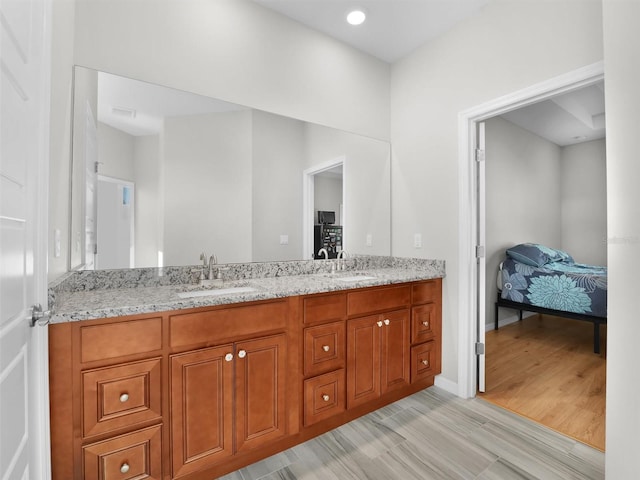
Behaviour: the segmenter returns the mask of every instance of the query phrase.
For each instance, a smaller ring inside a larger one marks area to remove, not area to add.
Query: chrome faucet
[[[338,270],[343,270],[345,269],[345,265],[344,260],[346,260],[348,256],[346,250],[342,250],[338,253],[337,257],[338,265]]]
[[[324,259],[328,259],[328,250],[327,252],[326,248],[321,248],[318,252],[318,256],[323,255],[324,255]]]
[[[219,270],[219,269],[214,266],[218,264],[216,255],[212,255],[209,259],[209,270],[208,279],[211,280],[215,278],[218,278]]]
[[[200,259],[203,263],[200,274],[199,280],[199,284],[206,287],[217,286],[222,286],[222,280],[219,276],[220,268],[216,268],[217,262],[217,257],[214,255],[207,257],[206,253],[202,252],[200,256]]]
[[[207,256],[205,252],[200,253],[200,259],[203,263],[203,264],[200,276],[200,280],[202,283],[202,281],[207,279],[206,272],[209,267],[207,259]]]

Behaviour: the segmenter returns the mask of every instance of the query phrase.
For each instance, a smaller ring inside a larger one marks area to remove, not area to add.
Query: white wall
[[[98,170],[99,174],[128,181],[134,181],[134,162],[135,158],[134,151],[134,143],[135,137],[101,122],[98,122],[97,126],[98,134],[98,160],[100,163]]]
[[[315,175],[314,180],[314,223],[318,223],[317,211],[331,211],[335,212],[335,225],[342,225],[340,215],[340,205],[342,204],[343,186],[342,178],[337,176],[333,176]]]
[[[304,148],[304,123],[293,119],[260,111],[253,110],[252,185],[252,261],[297,260],[302,259],[302,171]],[[280,245],[280,235],[288,235],[288,244]]]
[[[495,117],[486,122],[485,132],[486,144],[486,180],[485,184],[486,214],[486,323],[493,324],[495,316],[495,303],[497,292],[496,279],[499,263],[504,260],[506,249],[518,243],[533,242],[561,249],[561,148],[554,144],[500,117]],[[500,319],[512,316],[514,311],[500,308]]]
[[[606,141],[602,139],[564,147],[561,151],[561,204],[562,216],[561,227],[562,249],[570,253],[577,262],[595,265],[607,265],[607,249],[606,245],[607,231],[606,168]]]
[[[72,74],[74,39],[75,3],[65,0],[53,0],[52,4],[51,27],[52,37],[51,64],[50,156],[49,175],[49,205],[48,218],[49,224],[48,239],[48,279],[53,280],[67,271],[69,260],[69,210],[71,151],[72,88]],[[57,258],[54,253],[54,232],[57,228],[61,233],[61,255]]]
[[[638,406],[640,387],[636,371],[640,325],[637,318],[638,304],[638,272],[640,268],[640,192],[638,186],[640,167],[638,160],[638,137],[640,126],[637,107],[640,103],[640,63],[640,31],[636,23],[640,17],[640,1],[603,0],[604,31],[606,124],[607,134],[608,265],[609,272],[607,345],[606,452],[606,477],[611,480],[635,478],[640,470],[640,459],[637,448],[640,443],[640,416]]]
[[[545,2],[533,1],[510,2],[492,1],[479,13],[392,66],[391,91],[391,137],[393,148],[392,197],[392,242],[394,255],[445,259],[448,275],[443,284],[443,378],[452,382],[458,381],[458,247],[459,243],[458,222],[458,113],[491,100],[556,76],[602,60],[602,10],[599,0]],[[423,246],[420,250],[413,247],[413,233],[423,233]]]
[[[162,206],[164,202],[164,196],[161,186],[163,182],[161,159],[160,135],[136,136],[134,143],[135,214],[135,266],[158,266],[158,252],[163,250],[163,225]]]
[[[251,208],[252,204],[251,197],[251,133],[252,129],[251,110],[222,113],[166,118],[163,138],[164,160],[164,265],[197,265],[201,252],[217,255],[219,263],[241,262],[251,257]],[[236,232],[233,237],[228,232]]]
[[[248,0],[140,0],[136,1],[84,0],[77,2],[75,60],[81,65],[177,88],[276,113],[385,139],[389,138],[389,65],[345,45],[286,17],[264,8]]]
[[[343,199],[344,213],[343,223],[345,227],[343,234],[344,249],[349,253],[377,255],[388,255],[391,250],[390,225],[391,182],[390,178],[391,168],[390,145],[386,142],[362,136],[349,135],[341,131],[307,123],[305,135],[305,168],[335,160],[344,157],[343,174],[345,195]],[[372,242],[371,246],[366,245],[367,234],[371,236]]]

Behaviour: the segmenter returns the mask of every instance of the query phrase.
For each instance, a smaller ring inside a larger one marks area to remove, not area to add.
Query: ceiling
[[[234,111],[247,108],[219,100],[124,77],[103,72],[98,72],[98,109],[97,116],[99,121],[133,136],[137,136],[157,134],[162,130],[165,117]]]
[[[280,13],[316,30],[324,33],[388,63],[397,61],[428,41],[444,33],[456,24],[477,12],[489,0],[252,0],[256,3]],[[354,8],[361,8],[368,15],[364,24],[357,26],[349,25],[346,21],[346,14]]]
[[[605,121],[604,82],[599,83],[515,110],[502,115],[503,118],[527,130],[560,146],[566,146],[606,137]]]

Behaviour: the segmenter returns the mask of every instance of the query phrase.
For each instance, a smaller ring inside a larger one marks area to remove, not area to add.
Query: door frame
[[[315,175],[342,165],[342,211],[341,220],[343,233],[342,240],[343,249],[345,244],[345,232],[347,223],[346,214],[347,210],[346,205],[346,188],[347,166],[346,156],[344,155],[313,166],[303,171],[303,216],[302,220],[303,232],[302,236],[303,242],[303,260],[308,260],[313,259],[314,248],[313,243],[314,215],[314,199],[315,191],[314,184]]]
[[[477,340],[478,318],[478,297],[477,264],[475,254],[476,240],[478,232],[478,215],[485,216],[483,211],[480,215],[476,194],[478,188],[484,189],[484,185],[478,185],[475,174],[476,123],[534,103],[596,83],[604,79],[604,62],[600,61],[478,105],[458,113],[458,124],[459,215],[458,286],[459,295],[458,306],[459,310],[458,323],[458,396],[465,398],[475,397],[478,379],[478,359],[475,353],[475,344]]]

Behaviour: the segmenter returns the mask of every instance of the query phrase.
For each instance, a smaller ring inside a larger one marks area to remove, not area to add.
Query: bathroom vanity
[[[221,294],[173,283],[127,288],[71,288],[55,292],[55,313],[49,328],[52,462],[54,479],[212,479],[302,442],[431,385],[440,371],[443,262],[388,258],[388,264],[362,270],[352,263],[348,272],[317,271],[329,262],[288,262],[263,268],[260,276],[227,279]],[[314,272],[301,272],[291,264],[311,264]],[[105,284],[86,272],[80,273],[95,284]]]

